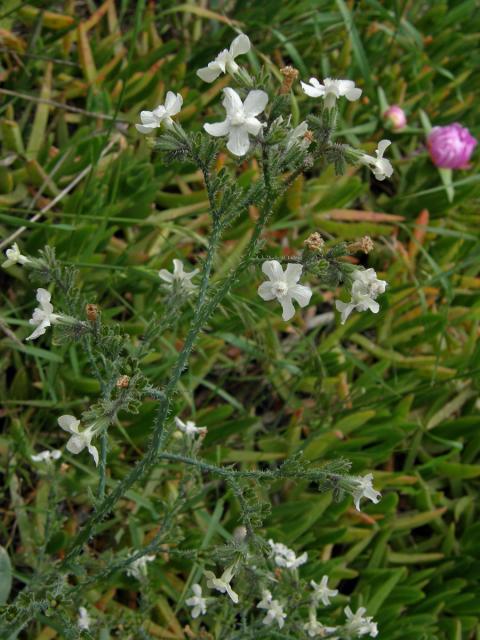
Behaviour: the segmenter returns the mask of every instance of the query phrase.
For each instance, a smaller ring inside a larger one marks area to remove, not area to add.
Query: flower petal
[[[33,332],[31,335],[26,338],[26,340],[33,340],[39,337],[44,334],[45,334],[47,327],[51,326],[50,325],[50,321],[46,320],[42,322],[41,322]],[[30,324],[32,324],[32,320],[30,320]]]
[[[244,34],[240,34],[233,40],[231,44],[229,49],[230,55],[234,58],[239,55],[247,53],[251,49],[251,44],[248,36]]]
[[[67,450],[74,454],[80,453],[85,447],[87,443],[86,442],[82,435],[72,435],[68,441],[66,445]]]
[[[304,307],[308,305],[312,296],[312,291],[309,287],[297,284],[289,288],[289,293],[294,300],[302,307]]]
[[[167,114],[171,116],[177,114],[180,110],[183,104],[183,100],[182,96],[178,93],[176,94],[169,90],[166,95],[165,106],[165,110]]]
[[[387,139],[383,139],[378,143],[377,152],[378,157],[382,157],[386,149],[391,145],[391,141]]]
[[[258,288],[257,291],[258,294],[263,300],[268,301],[275,299],[276,295],[273,290],[272,283],[270,281],[262,283]]]
[[[244,111],[246,117],[256,116],[263,112],[268,102],[268,94],[261,90],[254,90],[250,91],[245,100],[244,105]]]
[[[289,285],[293,285],[297,283],[301,276],[303,268],[301,264],[289,263],[286,268],[285,273],[285,280]]]
[[[197,70],[197,76],[206,82],[210,83],[217,79],[220,76],[221,72],[219,65],[213,62],[206,67]]]
[[[226,591],[226,592],[229,596],[233,602],[233,603],[237,604],[239,600],[239,598],[238,594],[234,591],[233,590],[229,584],[228,583],[225,585]]]
[[[136,124],[135,126],[138,132],[145,134],[148,134],[153,132],[156,127],[157,129],[159,126],[158,122],[157,124],[153,124],[147,125]]]
[[[67,432],[73,434],[79,434],[79,429],[80,421],[73,416],[74,415],[63,415],[58,418],[57,422],[60,427]]]
[[[349,316],[356,306],[351,303],[346,303],[342,301],[338,300],[335,303],[336,308],[341,314],[341,324],[345,324],[345,323]]]
[[[246,154],[249,150],[250,144],[248,133],[245,127],[241,126],[235,126],[230,129],[229,134],[227,145],[227,149],[233,154],[240,157]]]
[[[158,119],[152,111],[141,111],[140,114],[140,119],[142,124],[145,125],[154,124],[158,127]]]
[[[166,269],[162,269],[158,272],[158,276],[164,281],[170,284],[172,283],[174,279],[174,275],[167,270]]]
[[[270,280],[274,282],[279,280],[284,281],[285,277],[281,264],[276,260],[265,261],[262,265],[262,271]]]
[[[230,128],[228,120],[224,120],[226,121],[215,123],[208,123],[204,124],[204,128],[206,132],[215,137],[224,136],[229,133]]]
[[[354,101],[359,99],[360,98],[362,94],[362,90],[358,88],[353,88],[351,89],[345,93],[345,97],[350,101]]]
[[[245,127],[248,133],[252,135],[258,135],[258,134],[263,127],[262,123],[256,118],[254,117],[249,117],[245,122]]]
[[[96,447],[92,445],[88,445],[88,450],[89,452],[92,456],[94,460],[96,466],[98,466],[99,458],[99,456],[98,451]]]
[[[325,91],[324,87],[320,86],[321,87],[314,87],[306,83],[302,82],[301,81],[301,85],[304,92],[305,93],[309,96],[315,98],[317,98],[325,95]],[[311,81],[313,80],[312,78]]]
[[[283,320],[286,321],[290,320],[295,314],[295,309],[292,302],[292,298],[288,295],[278,298],[283,310],[282,315]]]
[[[234,89],[228,87],[223,90],[224,96],[222,103],[227,112],[228,115],[238,112],[243,112],[243,104],[239,95]]]

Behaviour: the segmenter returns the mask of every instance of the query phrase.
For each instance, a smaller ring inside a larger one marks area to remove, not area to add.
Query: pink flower
[[[477,140],[470,134],[469,130],[456,123],[441,127],[434,127],[429,134],[427,139],[427,143],[430,155],[433,162],[438,168],[462,169],[467,167],[471,156],[477,144]]]
[[[384,112],[383,116],[386,122],[390,124],[393,130],[399,131],[405,128],[407,124],[407,120],[406,115],[404,111],[400,106],[396,105],[392,105]]]

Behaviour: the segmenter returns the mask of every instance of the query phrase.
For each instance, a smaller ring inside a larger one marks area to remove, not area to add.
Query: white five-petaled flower
[[[268,541],[273,552],[275,564],[279,567],[291,569],[295,569],[307,562],[308,556],[307,552],[305,552],[298,557],[296,556],[295,552],[282,543],[276,543],[271,539]]]
[[[165,105],[160,105],[152,111],[141,111],[140,114],[141,124],[136,124],[135,127],[141,133],[148,134],[163,124],[168,127],[172,126],[173,123],[172,116],[176,115],[181,109],[184,100],[180,94],[174,94],[171,90],[166,93]]]
[[[338,629],[335,627],[328,627],[319,622],[316,617],[315,609],[312,606],[309,611],[309,619],[308,623],[305,623],[303,628],[307,632],[308,636],[313,638],[317,637],[323,638],[327,637],[327,634],[331,634]],[[333,637],[328,635],[329,640],[338,640],[338,637]]]
[[[256,116],[263,112],[268,101],[268,94],[261,90],[254,90],[249,92],[243,103],[237,92],[228,86],[224,91],[223,105],[226,111],[226,118],[223,122],[203,124],[206,132],[215,137],[228,136],[227,149],[236,156],[242,156],[246,154],[250,147],[249,135],[259,135],[263,125]]]
[[[71,415],[63,415],[58,418],[58,424],[62,429],[71,434],[71,436],[66,445],[67,450],[74,454],[78,454],[86,448],[93,458],[96,465],[98,465],[99,457],[97,448],[91,444],[91,441],[96,434],[95,425],[92,425],[83,431],[79,431],[80,421]]]
[[[28,340],[32,340],[37,338],[45,333],[47,328],[58,321],[61,317],[60,315],[53,313],[53,306],[50,301],[51,299],[51,293],[42,288],[37,288],[36,298],[40,305],[34,310],[32,317],[29,321],[30,324],[37,327],[32,334],[25,339]]]
[[[373,474],[370,473],[362,477],[357,477],[353,478],[353,488],[352,492],[356,509],[360,512],[360,500],[363,496],[376,504],[378,503],[381,497],[381,493],[373,488]]]
[[[381,181],[392,176],[393,172],[393,167],[390,161],[383,157],[386,150],[391,143],[391,141],[387,139],[383,139],[378,144],[376,151],[376,157],[367,154],[363,154],[359,157],[360,162],[368,166],[371,170],[377,180]]]
[[[380,294],[384,293],[388,283],[385,281],[378,279],[375,270],[371,268],[366,270],[358,269],[353,273],[353,282],[351,292],[351,300],[347,303],[337,300],[336,305],[337,310],[341,312],[341,322],[343,325],[353,310],[362,311],[369,310],[374,313],[378,313],[380,307],[376,299]]]
[[[311,77],[308,83],[301,82],[302,90],[309,96],[314,98],[323,97],[326,109],[335,108],[336,100],[344,96],[350,101],[354,101],[360,98],[362,90],[356,87],[354,82],[350,80],[343,80],[339,79],[325,78],[322,85],[316,77]]]
[[[62,455],[60,450],[43,450],[39,454],[31,455],[31,459],[35,462],[50,462],[54,460],[58,460]]]
[[[151,562],[155,559],[155,555],[143,555],[132,562],[127,567],[126,572],[127,576],[133,577],[138,580],[141,580],[146,577],[147,573],[147,563]]]
[[[174,266],[173,273],[165,269],[161,269],[158,273],[158,277],[171,286],[178,284],[186,291],[190,292],[196,289],[196,285],[190,281],[200,271],[196,268],[190,272],[185,272],[183,262],[177,258],[172,261]]]
[[[198,584],[193,584],[192,589],[194,595],[185,601],[186,605],[192,607],[192,618],[196,618],[201,615],[205,615],[207,608],[207,602],[206,598],[202,597],[202,587]]]
[[[89,630],[91,622],[91,620],[87,610],[85,607],[79,607],[79,615],[77,621],[77,625],[80,630]]]
[[[257,604],[257,608],[266,610],[267,612],[263,622],[264,625],[271,625],[273,622],[277,622],[279,629],[283,628],[285,619],[287,616],[278,600],[273,599],[271,592],[266,589],[262,591],[262,600]]]
[[[318,584],[313,580],[311,580],[310,584],[314,591],[313,598],[316,602],[321,601],[324,606],[330,606],[330,598],[338,595],[338,590],[328,588],[328,576],[324,575],[321,580],[320,584]]]
[[[370,635],[370,637],[377,637],[378,633],[377,623],[373,621],[372,617],[365,617],[366,610],[364,607],[360,607],[354,614],[348,605],[344,610],[347,620],[344,629],[350,634],[356,634],[356,637],[360,637],[366,635]]]
[[[238,71],[239,67],[234,59],[239,55],[247,53],[251,47],[249,38],[245,34],[241,34],[232,41],[229,50],[225,49],[220,52],[213,61],[209,63],[207,67],[198,70],[197,75],[203,80],[210,83],[217,79],[221,73],[228,73],[232,75]]]
[[[15,264],[19,264],[23,265],[30,262],[29,258],[21,254],[20,250],[17,243],[14,243],[11,248],[7,249],[5,253],[7,260],[4,261],[2,265],[3,268],[7,268]]]
[[[287,265],[285,272],[279,262],[275,260],[271,260],[263,262],[262,269],[263,273],[269,278],[269,281],[262,283],[258,288],[258,293],[263,300],[269,301],[276,298],[280,302],[283,311],[282,317],[285,322],[289,320],[295,315],[295,309],[292,300],[295,300],[302,307],[307,306],[310,301],[312,295],[312,291],[309,287],[298,284],[303,268],[301,264],[295,264],[291,263]]]
[[[238,594],[231,588],[230,583],[234,575],[234,564],[224,571],[220,578],[217,578],[213,572],[209,571],[205,571],[204,573],[207,580],[207,588],[214,589],[222,593],[226,593],[236,605],[239,600]]]
[[[197,427],[195,422],[189,420],[184,423],[179,417],[175,417],[175,423],[178,429],[185,434],[188,438],[193,438],[198,435],[204,436],[207,432],[207,427]]]

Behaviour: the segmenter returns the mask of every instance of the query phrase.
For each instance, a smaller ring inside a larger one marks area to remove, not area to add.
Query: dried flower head
[[[284,95],[288,93],[291,89],[293,83],[297,78],[299,74],[298,70],[291,66],[286,66],[282,68],[281,67],[280,72],[283,76],[283,82],[280,88],[279,93],[280,95]]]
[[[130,381],[130,377],[126,375],[122,375],[117,379],[116,383],[116,387],[122,389],[128,388],[129,386]]]
[[[364,236],[364,237],[348,245],[348,249],[351,254],[355,252],[360,251],[366,254],[370,253],[374,248],[374,243],[372,239],[368,236]]]
[[[304,242],[305,246],[312,251],[321,251],[324,247],[325,243],[320,233],[314,231]]]
[[[90,322],[94,322],[97,320],[99,311],[98,306],[90,303],[86,305],[86,312],[87,318]]]

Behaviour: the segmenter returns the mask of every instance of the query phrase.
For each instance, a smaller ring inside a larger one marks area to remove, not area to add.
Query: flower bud
[[[406,115],[404,111],[400,106],[396,105],[392,105],[384,112],[383,116],[386,122],[392,129],[396,131],[400,131],[405,128],[407,124],[407,120]]]
[[[461,169],[466,168],[473,152],[478,142],[470,133],[469,130],[457,123],[453,123],[443,127],[434,127],[429,134],[427,140],[428,149],[433,163],[440,168]]]

